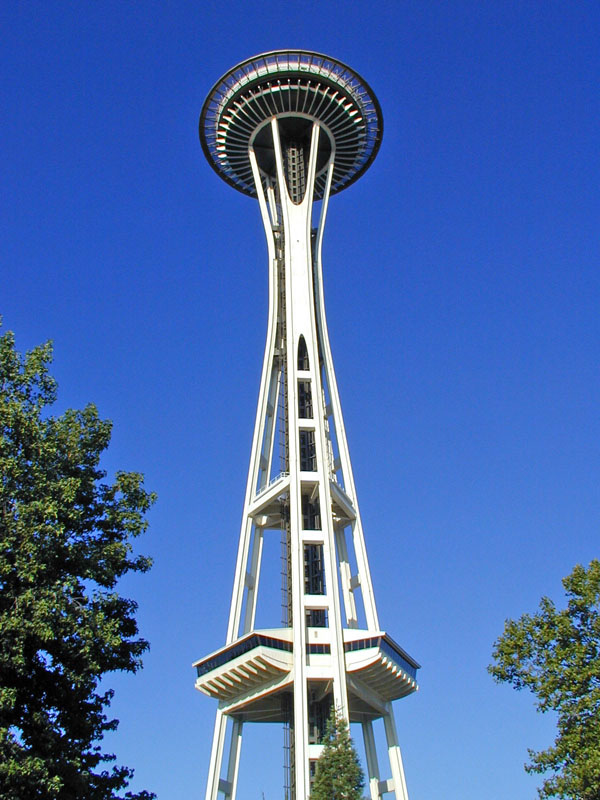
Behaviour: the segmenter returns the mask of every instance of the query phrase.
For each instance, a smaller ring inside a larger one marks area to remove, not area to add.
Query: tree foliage
[[[508,620],[502,635],[495,644],[494,662],[488,669],[498,682],[507,682],[517,689],[527,688],[537,697],[537,709],[542,712],[553,711],[557,713],[557,735],[553,746],[541,752],[528,751],[532,762],[525,769],[531,773],[551,773],[538,792],[540,798],[556,797],[583,800],[600,800],[600,562],[594,559],[587,569],[579,565],[562,581],[569,601],[565,610],[557,610],[550,598],[542,598],[538,614],[524,615],[518,621]]]
[[[129,572],[144,572],[150,568],[150,559],[132,553],[131,539],[146,530],[144,515],[155,497],[144,490],[141,474],[118,473],[113,484],[104,483],[105,473],[99,469],[100,456],[110,442],[111,422],[101,420],[94,405],[53,417],[47,409],[56,399],[56,385],[48,370],[52,355],[50,344],[37,347],[23,358],[16,352],[11,332],[0,336],[0,798],[7,800],[106,800],[119,797],[152,798],[148,792],[119,794],[127,787],[132,770],[110,764],[116,757],[102,752],[98,744],[105,732],[114,730],[119,722],[104,714],[114,693],[98,686],[103,674],[119,670],[137,672],[148,643],[137,636],[136,603],[117,594],[117,579]]]
[[[358,757],[351,738],[346,720],[342,717],[332,708],[324,737],[324,748],[317,763],[316,774],[311,795],[311,800],[361,800],[364,783],[364,778]]]

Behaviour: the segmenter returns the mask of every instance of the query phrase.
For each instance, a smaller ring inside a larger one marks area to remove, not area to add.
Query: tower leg
[[[243,723],[236,719],[233,723],[231,738],[228,768],[227,773],[227,783],[224,789],[226,800],[235,800],[241,751]]]
[[[396,800],[408,800],[408,794],[399,744],[393,711],[391,703],[388,703],[386,712],[383,717],[393,782]]]
[[[380,777],[379,767],[373,731],[372,722],[369,721],[362,724],[363,733],[368,772],[369,786],[371,800],[380,800],[381,796],[379,789]]]
[[[216,716],[212,747],[210,760],[206,794],[206,800],[217,800],[219,791],[220,775],[227,723],[227,719],[220,709],[217,709]]]
[[[219,793],[223,794],[226,800],[235,800],[241,750],[243,723],[237,719],[233,721],[229,751],[227,774],[225,779],[221,778],[221,773],[228,719],[219,708],[216,716],[206,795],[206,800],[217,800]]]

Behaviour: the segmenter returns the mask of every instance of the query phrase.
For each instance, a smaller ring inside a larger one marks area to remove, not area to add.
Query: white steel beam
[[[362,723],[363,734],[368,774],[369,788],[371,800],[380,800],[381,796],[380,789],[380,774],[373,730],[372,722],[368,721]]]
[[[405,777],[401,753],[399,745],[394,715],[391,703],[387,703],[387,712],[383,716],[391,770],[394,783],[394,789],[397,800],[408,800],[408,794]]]

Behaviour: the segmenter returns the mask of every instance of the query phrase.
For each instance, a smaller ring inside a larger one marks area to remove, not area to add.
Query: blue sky
[[[537,782],[521,769],[529,748],[551,744],[552,720],[536,716],[531,698],[494,684],[485,669],[505,618],[534,610],[542,593],[561,599],[560,577],[598,555],[600,436],[598,219],[599,215],[599,70],[600,10],[596,2],[416,2],[351,3],[45,2],[7,0],[2,6],[1,260],[0,309],[21,350],[53,338],[61,409],[93,401],[115,426],[106,469],[139,469],[159,496],[142,549],[156,559],[151,574],[126,580],[122,590],[138,598],[141,631],[152,642],[145,669],[136,677],[116,676],[113,710],[122,725],[107,745],[137,771],[134,786],[155,790],[161,800],[204,797],[215,703],[194,691],[192,661],[223,644],[266,327],[267,276],[266,249],[256,202],[224,185],[205,162],[197,137],[198,112],[211,85],[236,62],[272,48],[300,47],[325,52],[351,65],[369,81],[382,105],[386,130],[379,156],[364,178],[331,201],[324,247],[326,298],[332,344],[382,626],[422,663],[419,693],[395,705],[411,800],[530,800]],[[239,800],[281,797],[283,753],[280,731],[247,727]]]

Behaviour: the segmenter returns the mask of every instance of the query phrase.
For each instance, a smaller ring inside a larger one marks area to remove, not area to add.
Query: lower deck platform
[[[292,633],[290,627],[254,631],[194,663],[197,673],[196,688],[211,697],[218,699],[220,708],[226,713],[244,721],[267,722],[285,722],[294,677]],[[350,718],[351,722],[362,722],[381,717],[386,703],[417,691],[416,673],[420,665],[385,633],[346,628],[343,633]],[[308,628],[306,672],[310,690],[326,696],[333,674],[329,630],[325,628]]]

